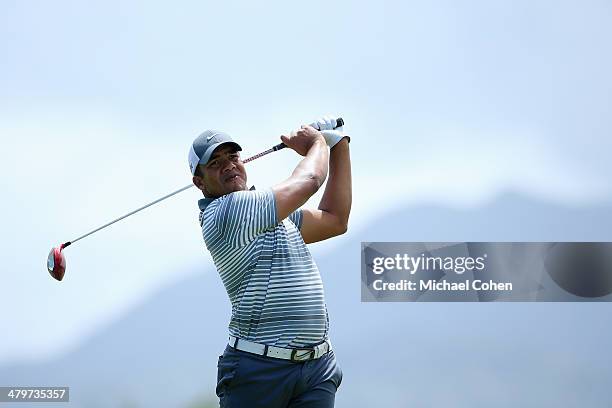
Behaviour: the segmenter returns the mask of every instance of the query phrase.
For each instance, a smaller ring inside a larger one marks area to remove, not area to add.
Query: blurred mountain
[[[311,246],[324,280],[331,325],[331,338],[345,376],[335,406],[344,407],[478,407],[482,406],[511,407],[612,407],[610,348],[612,330],[609,324],[610,306],[603,303],[360,303],[360,241],[612,241],[612,204],[587,207],[565,207],[513,194],[504,194],[483,207],[472,209],[450,209],[438,206],[409,207],[382,214],[365,228],[337,238],[337,247],[323,255],[320,246]],[[224,349],[230,305],[219,278],[211,265],[207,271],[163,289],[119,320],[104,328],[67,354],[49,361],[0,367],[0,385],[70,385],[71,407],[194,407],[215,406],[216,358]]]

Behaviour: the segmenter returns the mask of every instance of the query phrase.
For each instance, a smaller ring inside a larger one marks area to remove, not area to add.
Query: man
[[[309,126],[281,137],[281,141],[303,157],[288,179],[270,188],[259,191],[247,188],[247,175],[239,154],[242,148],[223,132],[207,130],[194,141],[188,157],[194,183],[206,197],[198,201],[204,241],[212,256],[232,304],[229,343],[219,360],[216,391],[221,407],[276,408],[333,407],[336,392],[342,380],[342,372],[336,361],[328,336],[329,324],[321,277],[306,245],[342,234],[347,228],[352,199],[349,139],[340,128],[333,131],[334,119],[324,118],[314,123],[321,131]],[[329,173],[329,178],[318,209],[299,209],[322,185]]]

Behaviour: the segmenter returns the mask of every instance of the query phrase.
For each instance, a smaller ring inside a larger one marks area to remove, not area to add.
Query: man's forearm
[[[323,184],[327,176],[328,170],[327,162],[328,158],[327,148],[324,140],[321,136],[319,140],[315,141],[304,158],[300,162],[293,172],[291,177],[298,179],[311,179],[317,182],[319,186]]]
[[[303,205],[311,196],[317,192],[327,177],[329,156],[328,148],[322,136],[311,143],[307,151],[304,151],[305,146],[299,147],[297,151],[301,151],[305,156],[294,170],[289,178],[278,184],[272,188],[276,204],[277,219],[282,220],[289,216],[292,212]],[[285,137],[285,141],[289,142],[288,147],[291,143],[291,140]],[[301,142],[304,143],[303,137]]]
[[[345,231],[347,229],[352,200],[352,189],[351,172],[350,153],[348,140],[344,138],[333,147],[330,152],[329,169],[329,173],[326,187],[318,208],[323,211],[329,212],[335,216]]]

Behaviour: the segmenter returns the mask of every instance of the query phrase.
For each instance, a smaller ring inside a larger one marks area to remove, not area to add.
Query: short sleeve
[[[239,247],[243,246],[253,240],[256,236],[277,225],[276,208],[274,196],[271,189],[266,190],[238,191],[219,198],[220,201],[215,211],[214,218],[215,225],[228,244]]]
[[[303,210],[301,209],[297,209],[291,214],[290,214],[289,218],[296,226],[298,230],[301,230],[303,215]]]

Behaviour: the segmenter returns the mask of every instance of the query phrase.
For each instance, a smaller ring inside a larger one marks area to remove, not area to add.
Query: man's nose
[[[232,160],[228,159],[224,159],[222,163],[222,171],[225,172],[233,169],[236,167]]]

